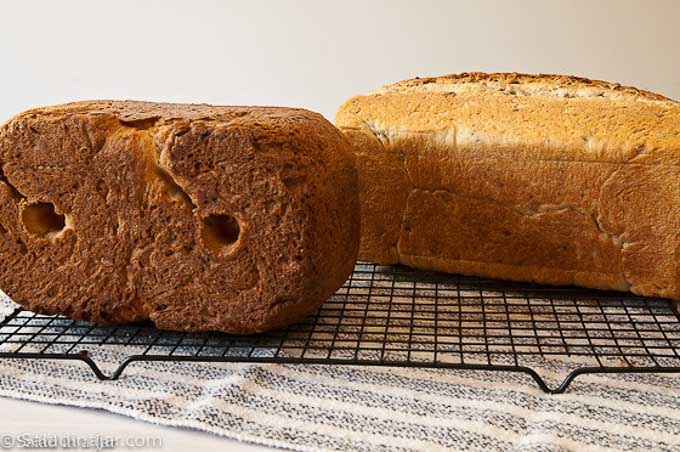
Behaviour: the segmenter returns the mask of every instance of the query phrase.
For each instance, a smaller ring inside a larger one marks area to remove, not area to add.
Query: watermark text
[[[143,436],[132,436],[126,437],[111,435],[92,434],[88,435],[61,433],[38,433],[24,432],[22,433],[6,433],[0,434],[0,449],[8,450],[15,449],[87,449],[91,450],[136,449],[160,449],[164,446],[161,437]]]

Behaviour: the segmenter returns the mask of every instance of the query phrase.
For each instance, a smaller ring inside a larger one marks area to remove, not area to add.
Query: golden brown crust
[[[578,92],[578,90],[589,89],[590,95],[600,96],[604,93],[610,92],[627,96],[633,98],[657,101],[673,101],[665,96],[633,87],[600,80],[596,80],[570,75],[548,74],[496,73],[469,72],[471,73],[450,74],[444,76],[423,78],[417,77],[388,85],[377,91],[379,93],[405,91],[431,84],[449,86],[455,84],[487,84],[493,86],[497,89],[506,85],[535,85],[535,89],[542,87],[549,88],[543,92],[555,95],[564,96]],[[560,88],[567,89],[560,92]]]
[[[358,165],[362,227],[361,258],[386,264],[397,263],[452,272],[553,284],[572,284],[604,289],[629,290],[639,294],[680,298],[680,104],[660,96],[620,85],[571,77],[473,73],[401,82],[347,101],[339,110],[335,121],[354,146]],[[401,166],[402,174],[391,170],[396,164]],[[392,211],[389,215],[378,213],[380,208]]]
[[[340,286],[353,269],[358,245],[358,221],[354,157],[342,134],[318,114],[298,109],[166,104],[139,102],[92,101],[35,109],[16,116],[0,128],[0,241],[0,287],[16,301],[31,310],[106,323],[122,323],[150,318],[159,328],[192,331],[218,330],[233,333],[253,333],[295,322],[315,309]]]

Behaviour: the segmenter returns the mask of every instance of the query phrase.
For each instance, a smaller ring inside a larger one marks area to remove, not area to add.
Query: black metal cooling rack
[[[680,372],[680,313],[670,300],[637,297],[627,294],[521,284],[414,270],[402,266],[386,267],[360,262],[345,285],[315,313],[302,322],[281,330],[253,336],[235,336],[218,333],[182,333],[157,330],[152,325],[104,326],[58,317],[40,315],[17,308],[0,323],[0,358],[78,360],[86,362],[99,379],[118,379],[130,363],[140,361],[187,361],[364,365],[522,372],[531,376],[544,392],[563,393],[576,376],[589,373]],[[569,372],[551,387],[540,374],[542,366],[551,362],[571,365]],[[114,347],[124,358],[108,375],[96,363],[97,353]]]

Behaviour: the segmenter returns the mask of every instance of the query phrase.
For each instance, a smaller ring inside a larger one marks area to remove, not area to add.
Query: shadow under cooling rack
[[[509,371],[527,373],[546,392],[563,393],[575,377],[585,373],[680,372],[680,316],[676,306],[669,300],[636,297],[628,294],[522,284],[420,271],[398,266],[388,268],[359,262],[349,281],[315,313],[302,322],[283,329],[255,336],[235,336],[218,333],[181,333],[157,330],[152,325],[104,326],[58,317],[40,315],[17,308],[0,323],[0,358],[81,360],[88,364],[100,379],[118,379],[130,363],[137,361],[191,361],[368,365]],[[549,386],[541,374],[541,369],[553,362],[569,368],[557,386]],[[105,374],[97,361],[118,361],[111,373]]]

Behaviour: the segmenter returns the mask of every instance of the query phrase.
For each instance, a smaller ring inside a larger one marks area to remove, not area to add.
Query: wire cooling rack
[[[635,297],[629,294],[521,284],[414,270],[399,266],[384,267],[360,262],[344,286],[316,312],[302,322],[283,329],[255,336],[235,336],[218,333],[181,333],[157,330],[150,323],[121,326],[98,326],[91,323],[37,314],[17,308],[0,323],[0,358],[80,360],[88,364],[99,379],[119,379],[129,364],[138,361],[190,361],[366,365],[522,372],[531,376],[544,392],[563,393],[576,376],[589,373],[680,372],[680,313],[670,300]],[[122,347],[124,359],[107,375],[96,362],[98,353]],[[569,371],[552,388],[540,374],[542,368],[551,362],[568,363]]]

